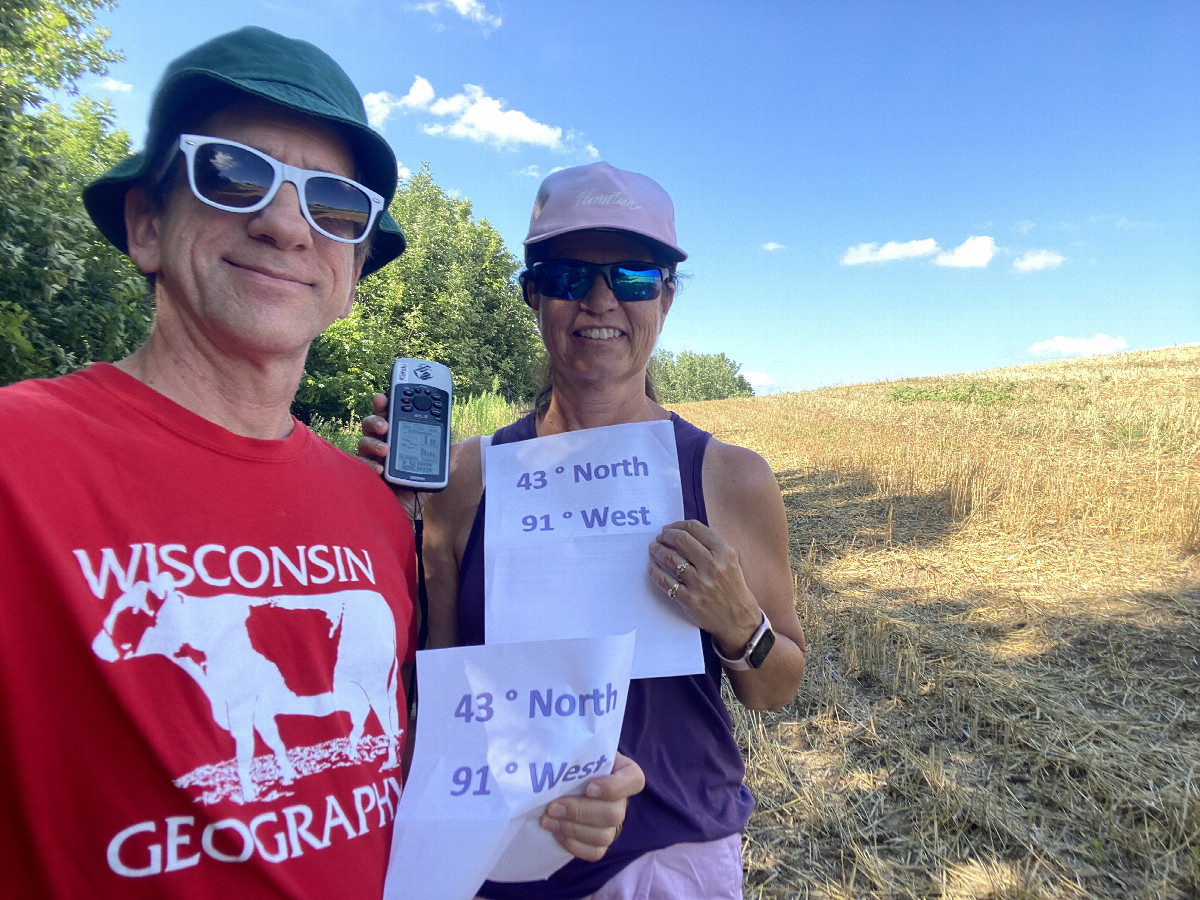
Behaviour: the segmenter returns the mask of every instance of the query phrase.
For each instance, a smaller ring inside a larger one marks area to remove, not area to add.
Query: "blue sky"
[[[673,197],[687,278],[665,326],[660,347],[729,355],[761,393],[984,369],[1068,356],[1200,342],[1200,2],[1006,1],[1002,2],[716,2],[712,0],[432,0],[208,0],[201,4],[124,0],[100,19],[127,60],[81,85],[88,94],[113,102],[119,123],[140,147],[152,90],[165,65],[187,47],[243,24],[258,24],[316,43],[344,65],[406,170],[429,162],[435,182],[473,205],[518,253],[539,179],[554,169],[601,159],[655,177]]]

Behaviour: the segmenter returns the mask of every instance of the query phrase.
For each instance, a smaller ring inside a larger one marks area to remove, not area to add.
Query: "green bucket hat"
[[[123,252],[129,253],[124,218],[125,194],[156,165],[161,165],[173,151],[178,135],[196,127],[209,115],[240,99],[255,98],[332,123],[347,141],[358,169],[357,177],[386,199],[370,254],[363,265],[363,278],[402,254],[407,243],[399,226],[387,211],[397,186],[397,161],[388,143],[368,124],[361,97],[347,75],[335,61],[314,45],[253,26],[219,36],[185,53],[168,66],[155,93],[144,150],[126,158],[83,189],[83,200],[87,211],[103,235]]]

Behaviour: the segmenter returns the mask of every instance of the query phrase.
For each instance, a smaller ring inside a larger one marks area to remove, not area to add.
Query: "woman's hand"
[[[697,520],[685,520],[666,525],[649,547],[651,578],[685,613],[696,625],[713,636],[726,656],[737,657],[762,622],[762,610],[746,582],[738,551],[712,529]]]
[[[704,496],[709,526],[693,520],[668,524],[650,546],[650,574],[656,585],[670,596],[693,621],[710,634],[717,650],[729,660],[739,660],[766,616],[776,639],[757,669],[724,668],[740,702],[753,709],[780,709],[794,698],[803,675],[805,659],[805,635],[797,616],[790,562],[787,518],[778,485],[769,465],[753,451],[711,439],[703,461]]]
[[[645,775],[635,761],[618,753],[611,773],[591,780],[586,787],[584,796],[564,796],[550,803],[540,821],[541,825],[553,834],[558,842],[574,856],[587,861],[599,861],[619,835],[625,818],[628,798],[640,792],[645,786]]]

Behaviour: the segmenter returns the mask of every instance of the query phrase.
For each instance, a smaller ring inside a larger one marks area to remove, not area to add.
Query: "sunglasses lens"
[[[224,144],[204,144],[197,148],[194,157],[194,178],[196,190],[206,200],[225,207],[239,209],[252,206],[263,198],[274,180],[274,172],[266,161],[240,148]]]
[[[571,300],[582,300],[590,289],[595,276],[587,267],[573,266],[555,262],[549,262],[538,265],[536,273],[535,289],[542,295],[553,298]]]
[[[551,261],[537,264],[534,268],[534,287],[542,296],[570,300],[584,300],[598,275],[606,271],[614,298],[623,302],[638,302],[656,299],[661,293],[663,281],[662,271],[655,267],[639,267],[635,265],[618,264],[606,266],[581,263],[576,264]]]
[[[305,188],[308,210],[319,229],[330,235],[347,240],[356,240],[364,234],[370,221],[371,199],[357,187],[339,179],[314,176],[308,179]]]
[[[624,266],[612,266],[609,271],[614,296],[617,300],[625,302],[636,302],[652,300],[660,295],[662,284],[662,275],[660,270],[656,268],[641,269]]]

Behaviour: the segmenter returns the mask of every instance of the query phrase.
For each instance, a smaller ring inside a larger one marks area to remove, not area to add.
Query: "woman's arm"
[[[722,656],[737,660],[766,615],[777,639],[760,668],[741,671],[726,669],[737,698],[749,708],[776,709],[786,705],[796,695],[805,667],[805,636],[796,613],[790,567],[786,516],[778,486],[770,467],[759,455],[745,448],[710,440],[703,462],[703,481],[709,527],[695,520],[667,525],[650,547],[652,579],[666,592],[676,584],[675,599],[698,626],[711,634]]]
[[[424,506],[423,553],[429,613],[429,647],[434,649],[459,645],[458,614],[457,610],[460,569],[465,548],[482,494],[481,444],[479,438],[470,438],[460,444],[458,452],[452,457],[449,484],[443,492],[429,496]]]

